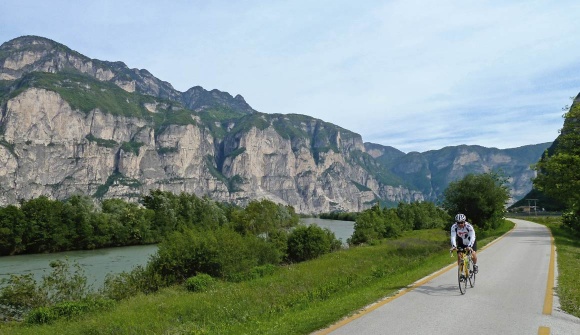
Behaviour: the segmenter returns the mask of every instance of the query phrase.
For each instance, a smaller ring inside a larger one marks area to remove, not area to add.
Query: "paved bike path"
[[[385,304],[371,307],[372,311],[341,322],[339,328],[333,327],[317,333],[334,335],[349,334],[446,334],[462,331],[473,334],[580,334],[580,320],[558,311],[558,299],[555,300],[551,315],[543,314],[545,302],[553,296],[547,289],[552,247],[551,235],[546,227],[528,221],[513,219],[517,227],[507,235],[478,253],[479,271],[474,288],[468,287],[466,295],[460,295],[457,282],[457,270],[455,266],[449,268],[425,283],[420,285]]]

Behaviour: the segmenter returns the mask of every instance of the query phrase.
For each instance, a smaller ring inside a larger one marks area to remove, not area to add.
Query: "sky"
[[[20,0],[0,2],[0,44],[22,35],[36,35],[54,40],[90,58],[123,62],[130,68],[145,69],[182,92],[194,86],[229,92],[232,96],[241,95],[252,108],[262,113],[303,114],[326,121],[360,134],[364,141],[395,147],[403,152],[435,150],[464,144],[503,149],[554,141],[563,124],[563,113],[580,91],[580,26],[579,21],[580,1],[440,0],[436,1],[400,0],[299,0],[239,1],[214,0],[134,1]]]

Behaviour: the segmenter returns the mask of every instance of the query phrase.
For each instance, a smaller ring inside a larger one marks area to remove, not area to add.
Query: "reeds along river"
[[[72,251],[48,254],[37,254],[0,257],[0,278],[7,278],[12,274],[25,274],[32,273],[37,281],[41,280],[43,275],[47,275],[51,269],[49,265],[51,261],[68,258],[71,264],[75,262],[79,264],[93,289],[97,290],[103,285],[106,275],[119,273],[130,270],[139,265],[145,265],[151,256],[157,252],[157,245],[145,245],[143,246],[134,246],[81,251]],[[347,221],[329,220],[314,218],[306,218],[301,221],[308,225],[315,224],[323,228],[328,228],[345,244],[347,239],[351,237],[354,230],[354,222]]]

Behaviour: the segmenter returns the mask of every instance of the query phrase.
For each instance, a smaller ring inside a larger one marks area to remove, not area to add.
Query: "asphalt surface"
[[[395,299],[369,306],[368,310],[317,333],[337,335],[345,334],[455,334],[459,333],[472,334],[545,334],[580,335],[580,319],[566,314],[560,311],[557,297],[550,288],[557,284],[557,279],[550,284],[549,274],[552,245],[551,235],[546,227],[528,221],[513,219],[517,226],[509,234],[478,252],[479,271],[474,288],[468,287],[465,295],[461,295],[458,288],[456,266],[450,266],[428,278],[428,281],[409,290],[404,291]]]

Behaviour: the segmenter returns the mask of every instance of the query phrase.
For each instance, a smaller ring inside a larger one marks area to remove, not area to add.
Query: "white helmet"
[[[466,217],[465,215],[460,213],[455,216],[455,221],[458,222],[464,222],[466,221]]]

